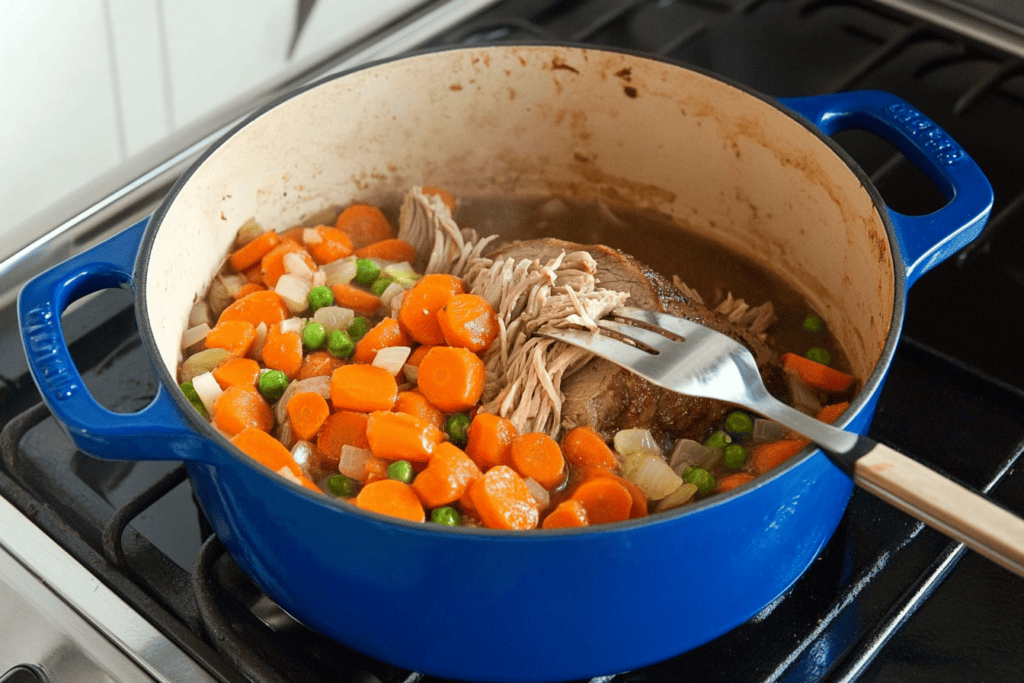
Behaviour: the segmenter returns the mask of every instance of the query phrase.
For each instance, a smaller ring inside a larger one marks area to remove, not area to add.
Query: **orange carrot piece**
[[[332,374],[334,370],[345,364],[343,360],[335,357],[326,351],[314,351],[305,355],[304,360],[296,377],[297,381],[318,376],[328,376]]]
[[[724,493],[755,479],[755,475],[743,472],[738,472],[724,476],[717,481],[716,489],[716,493]]]
[[[262,322],[269,327],[291,316],[290,312],[281,297],[271,289],[252,293],[230,304],[221,314],[218,320],[218,324],[229,321],[238,320],[246,321],[257,327]]]
[[[426,195],[434,195],[441,199],[443,203],[447,206],[450,212],[454,214],[456,206],[453,196],[445,190],[441,188],[433,186],[425,186],[420,189]]]
[[[285,256],[292,253],[298,255],[312,271],[317,269],[317,264],[301,245],[291,240],[282,240],[279,244],[269,251],[261,260],[261,267],[263,282],[269,288],[275,287],[279,279],[286,271],[284,263]]]
[[[466,293],[465,284],[461,278],[449,274],[441,273],[431,273],[423,276],[417,281],[414,287],[436,286],[449,291],[452,296]]]
[[[274,370],[280,370],[291,380],[298,374],[303,362],[303,347],[300,333],[295,331],[281,332],[281,324],[275,324],[269,328],[262,350],[262,360],[265,367]]]
[[[853,376],[834,369],[830,367],[793,353],[785,353],[782,357],[784,367],[795,370],[806,383],[813,387],[833,392],[846,391],[855,380]]]
[[[230,255],[228,261],[231,268],[235,271],[242,271],[260,262],[263,257],[272,249],[279,244],[281,240],[278,234],[272,230],[263,233]]]
[[[829,424],[833,424],[848,408],[850,404],[849,402],[842,402],[822,407],[816,416],[818,420]]]
[[[437,314],[453,296],[448,289],[430,284],[416,286],[404,295],[398,318],[399,322],[412,340],[424,345],[440,345],[446,342]]]
[[[450,443],[444,442],[435,446],[425,469],[416,476],[411,485],[414,491],[426,508],[434,508],[454,502],[466,493],[471,485],[483,475],[480,469],[462,450]]]
[[[235,385],[224,391],[214,403],[213,418],[213,425],[230,437],[234,436],[249,428],[255,428],[268,432],[274,425],[274,416],[267,402],[254,387],[243,385]]]
[[[397,397],[397,382],[388,370],[377,366],[361,364],[349,364],[338,368],[331,374],[330,391],[332,405],[335,410],[348,410],[367,413],[377,410],[391,410]]]
[[[809,441],[805,439],[787,439],[776,442],[757,445],[751,450],[751,458],[752,468],[758,475],[762,475],[783,463],[795,455],[808,445]]]
[[[231,438],[231,443],[247,455],[275,472],[285,467],[297,477],[302,477],[301,471],[293,459],[288,449],[278,440],[264,431],[254,427],[250,427],[240,432]]]
[[[234,356],[241,357],[247,355],[256,338],[255,326],[250,322],[243,320],[227,320],[219,323],[207,333],[205,343],[207,348],[220,348],[226,350]]]
[[[475,353],[485,351],[499,334],[499,324],[493,308],[485,299],[473,294],[462,294],[451,297],[436,316],[445,340],[449,345],[466,348]]]
[[[378,351],[384,348],[399,346],[410,346],[410,341],[394,318],[385,318],[368,331],[357,343],[352,359],[355,363],[372,363]]]
[[[542,529],[567,528],[573,528],[587,526],[589,523],[585,507],[580,500],[570,499],[562,502],[552,511],[545,517],[541,525]]]
[[[359,313],[374,314],[381,307],[381,299],[373,293],[348,284],[336,284],[331,287],[335,300],[335,305],[351,309]]]
[[[256,361],[248,358],[232,358],[223,362],[213,370],[213,375],[223,390],[231,386],[240,385],[255,387],[260,377],[260,366]]]
[[[241,299],[255,292],[262,291],[266,289],[262,284],[255,282],[248,282],[240,288],[233,296],[237,300]]]
[[[242,273],[251,284],[263,284],[261,265],[258,263],[245,269]],[[243,297],[236,296],[236,299]]]
[[[353,500],[354,504],[361,509],[416,522],[425,522],[425,512],[419,499],[408,484],[395,480],[383,479],[365,484],[358,494]]]
[[[320,237],[320,242],[309,242],[305,244],[306,249],[316,263],[323,265],[349,256],[353,253],[353,244],[347,233],[334,227],[321,225],[314,228]]]
[[[500,465],[488,470],[470,486],[468,493],[473,508],[485,526],[490,528],[524,530],[537,528],[539,516],[534,497],[523,480],[511,467]]]
[[[417,257],[417,251],[412,245],[404,240],[394,238],[384,240],[366,245],[356,250],[356,255],[360,258],[374,258],[399,263],[404,262],[413,263]]]
[[[509,465],[511,461],[511,443],[519,436],[517,428],[512,422],[499,416],[487,413],[478,413],[473,419],[467,431],[468,438],[465,450],[467,454],[484,471],[498,465]]]
[[[382,411],[375,411],[370,414],[366,428],[366,434],[370,449],[376,456],[391,460],[428,461],[435,446],[444,440],[444,433],[428,422],[410,414]]]
[[[391,461],[375,456],[371,456],[364,464],[364,468],[363,483],[370,483],[390,478],[387,475],[387,469]]]
[[[326,400],[318,393],[305,391],[296,393],[292,395],[285,407],[292,429],[293,434],[299,439],[307,441],[314,439],[324,422],[330,414],[330,410]]]
[[[596,476],[586,480],[577,486],[570,498],[580,501],[586,510],[588,518],[591,524],[607,523],[626,520],[630,518],[633,506],[633,498],[628,489],[615,478],[606,476]]]
[[[485,379],[485,367],[482,360],[469,350],[462,348],[438,346],[427,353],[420,364],[417,376],[417,386],[430,403],[446,413],[458,412],[469,409],[478,402],[483,392]]]
[[[566,465],[560,448],[556,441],[546,434],[538,432],[533,432],[520,435],[513,440],[510,446],[510,464],[524,479],[532,478],[545,489],[554,489],[562,483],[566,476]]]
[[[442,412],[434,406],[418,391],[401,391],[397,396],[393,411],[409,414],[428,422],[438,429],[443,431],[445,418]]]
[[[601,436],[593,428],[586,426],[581,426],[570,430],[563,439],[562,446],[562,452],[567,461],[576,465],[587,465],[604,468],[610,471],[618,470],[620,465],[612,450]]]
[[[418,367],[420,363],[427,353],[437,345],[423,344],[413,349],[409,357],[406,361],[406,365],[412,365]]]
[[[304,226],[299,225],[289,228],[281,232],[280,236],[282,240],[286,240],[294,242],[299,245],[303,245]]]
[[[343,446],[348,445],[359,448],[369,449],[369,443],[366,436],[366,429],[369,416],[365,413],[343,410],[335,412],[328,416],[321,427],[317,439],[317,446],[329,458],[336,462],[340,457]]]
[[[360,204],[354,204],[342,211],[337,220],[335,227],[347,233],[357,248],[369,244],[394,237],[392,228],[388,220],[380,210],[372,206]]]

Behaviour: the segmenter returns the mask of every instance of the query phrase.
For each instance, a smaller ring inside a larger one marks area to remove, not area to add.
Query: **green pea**
[[[386,472],[388,478],[408,484],[411,483],[415,475],[412,465],[408,460],[398,460],[389,465]]]
[[[725,431],[720,430],[715,432],[706,439],[703,445],[709,448],[720,450],[724,448],[727,444],[731,443],[732,439]]]
[[[327,340],[327,348],[328,352],[336,357],[343,358],[347,358],[351,357],[355,349],[355,344],[349,334],[342,330],[333,330]]]
[[[724,430],[729,433],[735,435],[743,435],[751,433],[753,429],[753,420],[746,412],[737,410],[728,414],[724,423]]]
[[[444,425],[444,429],[451,443],[461,448],[468,442],[468,430],[471,420],[467,412],[453,414],[447,418]]]
[[[258,389],[263,396],[272,401],[279,399],[283,394],[288,384],[288,379],[284,372],[277,370],[271,370],[261,375],[258,384]]]
[[[332,494],[341,498],[349,498],[354,496],[358,492],[360,485],[358,481],[342,474],[338,474],[328,478],[327,485]]]
[[[364,317],[355,317],[350,324],[348,328],[347,333],[353,341],[358,341],[365,335],[369,328],[369,321]]]
[[[430,516],[431,522],[448,526],[460,526],[461,520],[459,512],[453,506],[443,506],[432,510]]]
[[[193,406],[203,417],[208,419],[209,417],[208,413],[201,399],[195,389],[193,383],[190,381],[179,384],[180,387],[185,396]]]
[[[748,457],[748,453],[745,447],[739,444],[730,444],[725,447],[723,455],[723,461],[726,466],[730,468],[737,469],[744,465]]]
[[[823,348],[817,347],[813,347],[806,352],[805,356],[811,360],[824,365],[829,365],[831,360],[830,353]]]
[[[314,312],[320,308],[334,304],[334,298],[332,290],[326,286],[318,286],[310,289],[307,299],[311,310]]]
[[[819,316],[812,314],[808,314],[803,321],[803,327],[807,332],[817,333],[822,331],[824,325],[823,321]]]
[[[380,268],[377,263],[370,259],[366,258],[357,259],[356,265],[357,269],[354,281],[363,285],[371,285],[380,276]]]
[[[378,296],[381,296],[388,286],[394,282],[393,279],[385,276],[381,276],[374,280],[370,287],[371,291]]]
[[[696,485],[699,493],[707,493],[713,491],[716,486],[715,478],[706,470],[702,468],[692,468],[684,473],[683,478],[686,483],[690,483]]]
[[[327,340],[327,331],[321,323],[313,321],[308,323],[303,327],[302,334],[302,341],[305,347],[310,350],[317,350],[323,347]]]

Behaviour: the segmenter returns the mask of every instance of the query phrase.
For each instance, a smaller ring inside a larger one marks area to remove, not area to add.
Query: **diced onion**
[[[816,415],[822,406],[818,399],[816,391],[805,382],[796,371],[785,369],[788,388],[789,388],[793,407],[809,415]]]
[[[658,455],[650,453],[634,453],[627,457],[626,471],[626,477],[640,488],[647,495],[650,500],[659,500],[678,488],[683,482],[682,478]]]
[[[280,475],[286,479],[293,482],[293,483],[300,484],[300,480],[298,478],[291,470],[288,466],[283,466],[276,472]]]
[[[678,474],[682,475],[687,468],[698,467],[706,469],[713,465],[721,456],[721,452],[717,449],[709,448],[698,442],[688,439],[679,439],[675,444],[672,454],[669,460],[669,466]]]
[[[338,284],[348,284],[355,277],[357,270],[356,256],[351,256],[322,265],[320,270],[324,273],[326,279],[324,284],[331,286]]]
[[[531,477],[527,477],[524,481],[534,498],[536,502],[539,512],[548,508],[550,504],[550,495],[547,490]]]
[[[188,325],[191,327],[204,323],[209,324],[211,321],[209,307],[205,299],[200,299],[195,303],[190,311],[189,316]]]
[[[206,337],[211,328],[208,323],[204,322],[198,325],[191,327],[184,332],[182,336],[182,344],[183,348],[188,349]]]
[[[323,242],[323,238],[319,231],[315,228],[304,228],[302,232],[302,237],[304,244],[311,245],[319,244]]]
[[[387,266],[382,270],[382,274],[390,278],[395,282],[407,289],[412,287],[420,277],[414,270],[412,265],[407,262],[392,264]]]
[[[254,217],[249,217],[238,230],[236,234],[236,238],[235,243],[237,249],[252,241],[265,232],[263,228],[257,222]]]
[[[372,365],[386,369],[392,376],[397,376],[402,369],[412,350],[411,347],[403,346],[396,346],[392,347],[386,347],[377,351],[372,362]]]
[[[243,274],[229,274],[225,275],[220,275],[219,277],[227,292],[233,299],[247,283],[248,285],[248,280]]]
[[[308,476],[312,468],[313,452],[314,445],[311,442],[303,440],[299,440],[290,448],[291,452],[292,458],[304,473]]]
[[[308,296],[311,288],[309,280],[294,274],[286,273],[280,277],[275,287],[275,291],[284,301],[286,305],[293,314],[301,313],[309,307]]]
[[[396,282],[391,282],[383,292],[380,297],[383,306],[390,306],[392,299],[401,294],[407,289]]]
[[[255,327],[256,337],[250,351],[250,356],[257,359],[262,358],[262,353],[268,330],[266,323],[262,321]]]
[[[231,355],[227,350],[218,348],[212,348],[197,352],[183,362],[180,374],[180,382],[192,381],[196,376],[211,371]]]
[[[751,435],[752,440],[759,442],[774,442],[784,439],[790,432],[789,428],[777,422],[763,418],[755,418],[753,422],[753,427]]]
[[[342,447],[339,463],[338,471],[343,474],[359,481],[364,481],[366,477],[365,464],[373,455],[370,450],[356,447],[347,444]]]
[[[303,318],[293,317],[282,321],[279,323],[280,327],[280,332],[284,334],[292,332],[298,332],[300,334],[306,323]]]
[[[403,366],[403,373],[406,381],[414,385],[416,385],[418,381],[418,366],[409,364],[408,363]]]
[[[308,282],[312,279],[314,271],[298,253],[291,252],[284,255],[282,262],[286,273],[296,275],[302,278]]]
[[[208,413],[212,415],[215,402],[223,392],[219,384],[211,372],[206,372],[196,376],[192,380],[193,385],[199,397],[202,401]]]
[[[347,330],[354,318],[354,311],[347,308],[336,306],[325,306],[320,308],[314,313],[313,320],[323,325],[328,335],[335,330],[339,329],[343,330]]]
[[[311,282],[312,287],[325,286],[326,284],[326,276],[323,271],[318,269],[313,274]]]
[[[659,512],[675,508],[683,505],[690,501],[697,492],[698,488],[695,484],[689,483],[683,483],[680,487],[663,498],[656,506],[655,510]]]
[[[279,427],[276,436],[277,438],[286,448],[291,449],[295,443],[295,439],[290,420],[286,419],[282,421],[278,421]]]
[[[613,442],[615,450],[621,455],[626,456],[639,451],[660,454],[661,451],[649,430],[643,429],[626,429],[618,432],[614,435]]]

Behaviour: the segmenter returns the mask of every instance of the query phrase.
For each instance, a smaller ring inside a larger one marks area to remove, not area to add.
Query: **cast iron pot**
[[[644,666],[696,647],[746,621],[787,589],[807,568],[836,528],[852,489],[851,480],[813,448],[737,492],[666,514],[583,530],[514,533],[413,524],[365,512],[291,484],[239,453],[194,411],[175,386],[181,335],[194,300],[203,294],[243,222],[250,217],[280,230],[332,204],[382,201],[415,184],[443,185],[457,195],[564,195],[660,211],[784,275],[804,293],[842,341],[864,388],[839,424],[865,432],[900,332],[906,289],[916,278],[978,234],[992,205],[992,190],[976,165],[946,133],[906,103],[885,93],[863,92],[777,101],[702,72],[635,55],[577,47],[503,46],[432,52],[360,68],[304,89],[258,112],[211,148],[179,181],[153,217],[36,278],[20,294],[19,313],[29,362],[42,394],[79,449],[102,458],[182,460],[207,518],[241,567],[285,610],[309,627],[379,660],[446,678],[518,681],[584,678]],[[58,319],[69,302],[97,289],[120,286],[134,290],[139,332],[162,384],[152,404],[134,415],[110,413],[91,398],[68,354]],[[827,136],[848,127],[866,128],[889,140],[932,177],[950,201],[932,215],[911,217],[888,210],[861,170]],[[711,605],[693,600],[692,586],[711,587],[718,597]]]

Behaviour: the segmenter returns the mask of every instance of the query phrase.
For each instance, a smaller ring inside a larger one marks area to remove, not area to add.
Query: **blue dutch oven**
[[[305,491],[244,456],[196,413],[176,388],[181,338],[192,304],[206,289],[242,223],[250,217],[280,230],[330,205],[382,201],[415,184],[443,185],[457,195],[559,195],[657,210],[782,274],[805,294],[842,341],[863,388],[839,424],[854,432],[865,432],[899,336],[907,286],[980,233],[992,205],[992,190],[977,166],[951,138],[907,103],[882,92],[861,92],[776,101],[699,71],[631,54],[572,47],[531,46],[475,48],[432,52],[363,67],[313,85],[259,111],[211,148],[180,180],[152,218],[39,276],[25,287],[18,302],[23,339],[35,381],[78,449],[101,458],[183,460],[201,506],[227,549],[274,601],[308,627],[379,660],[442,677],[498,681],[562,680],[616,673],[676,656],[741,624],[782,594],[804,572],[836,529],[853,483],[820,452],[810,448],[777,470],[729,494],[650,518],[579,530],[515,533],[406,523]],[[60,326],[61,312],[74,300],[100,288],[126,287],[135,293],[139,332],[161,383],[153,403],[136,414],[115,414],[96,404],[71,361]],[[905,216],[888,209],[863,173],[828,136],[846,128],[866,128],[892,143],[931,177],[949,200],[930,216]],[[714,603],[694,601],[691,586],[713,587]]]

